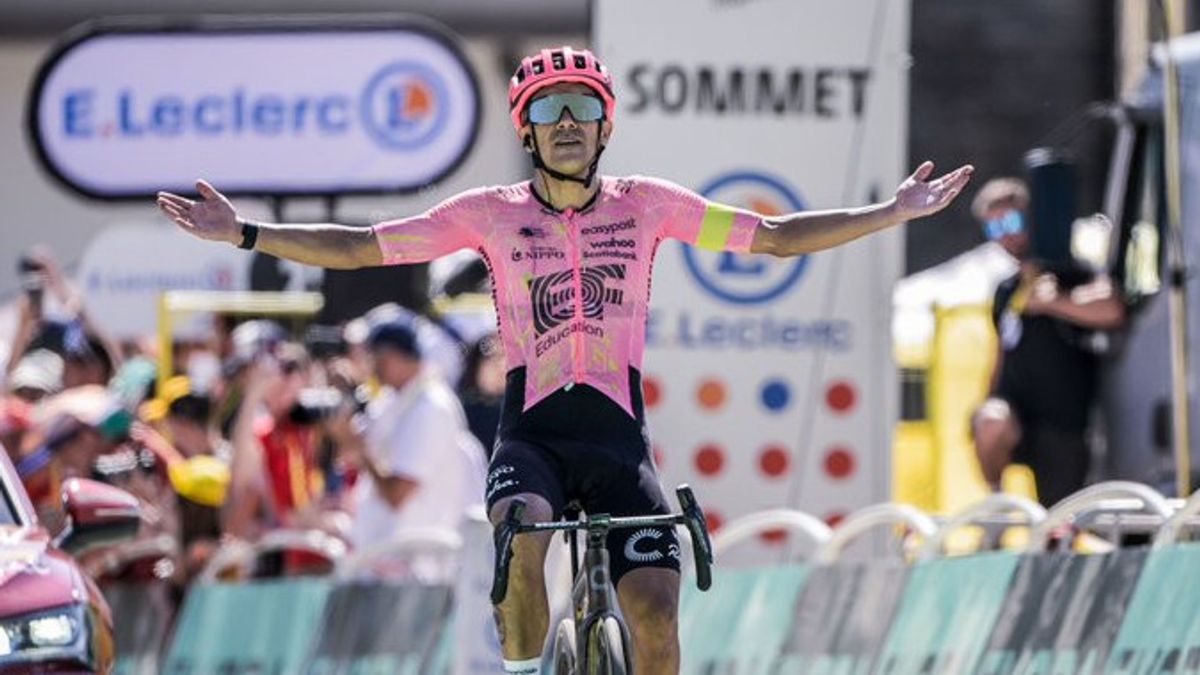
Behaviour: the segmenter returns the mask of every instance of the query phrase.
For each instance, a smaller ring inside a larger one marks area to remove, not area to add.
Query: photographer
[[[25,353],[40,349],[48,349],[63,358],[62,389],[89,384],[105,385],[120,364],[117,350],[103,338],[89,320],[80,295],[63,276],[53,256],[46,247],[38,247],[23,255],[18,264],[18,273],[25,292],[19,302],[17,329],[11,343],[6,375],[11,376]]]
[[[1033,470],[1039,499],[1047,508],[1085,486],[1091,457],[1087,429],[1098,388],[1099,365],[1097,356],[1086,344],[1089,331],[1117,329],[1125,319],[1124,303],[1107,276],[1073,259],[1050,264],[1034,258],[1030,233],[1026,226],[1030,201],[1028,188],[1018,179],[1005,178],[989,180],[980,190],[971,207],[988,239],[998,244],[1020,264],[1018,272],[998,285],[994,296],[992,318],[997,337],[997,351],[987,397],[970,421],[976,452],[986,482],[998,490],[1003,470],[1011,463],[1024,463]]]
[[[368,405],[364,415],[355,417],[346,409],[328,425],[345,461],[359,469],[352,497],[355,513],[351,536],[352,544],[359,550],[383,543],[406,529],[424,528],[458,529],[465,510],[472,504],[481,504],[484,478],[483,452],[467,429],[462,409],[453,392],[424,365],[415,329],[409,321],[401,319],[375,324],[367,340],[374,372],[383,389]]]
[[[225,517],[225,532],[241,538],[254,539],[265,529],[276,527],[310,527],[318,523],[318,503],[324,492],[323,477],[317,464],[315,427],[293,421],[292,413],[303,389],[309,385],[309,359],[304,349],[295,343],[281,343],[270,351],[257,355],[244,374],[244,392],[235,420],[232,437],[233,455],[230,490]]]

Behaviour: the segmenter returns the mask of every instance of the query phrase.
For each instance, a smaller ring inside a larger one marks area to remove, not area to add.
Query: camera
[[[32,304],[36,307],[40,306],[44,287],[44,276],[45,268],[40,262],[27,255],[22,255],[18,262],[18,274],[21,286],[28,295]]]
[[[300,390],[297,401],[288,413],[289,419],[292,423],[303,426],[312,426],[328,420],[347,408],[355,414],[364,413],[369,398],[365,387],[360,386],[351,392],[332,387],[312,388]]]

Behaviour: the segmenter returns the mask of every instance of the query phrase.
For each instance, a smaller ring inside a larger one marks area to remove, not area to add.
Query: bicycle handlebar
[[[582,520],[528,523],[520,523],[527,504],[522,500],[516,499],[511,503],[503,521],[494,530],[495,556],[493,583],[491,593],[492,603],[498,605],[505,599],[507,592],[509,567],[512,556],[511,543],[517,534],[533,532],[574,530],[601,528],[605,530],[641,527],[671,526],[682,525],[686,527],[691,537],[697,587],[704,592],[711,587],[711,567],[713,563],[713,549],[704,516],[693,493],[688,485],[682,484],[675,490],[682,512],[677,514],[612,518],[605,514],[596,514]]]
[[[682,510],[683,523],[688,529],[692,543],[694,566],[697,574],[696,583],[698,588],[702,591],[707,591],[711,586],[711,567],[714,562],[713,548],[711,542],[705,517],[690,487],[686,484],[682,484],[675,490]]]

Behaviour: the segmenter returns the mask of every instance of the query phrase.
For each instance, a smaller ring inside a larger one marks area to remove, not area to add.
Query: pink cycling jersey
[[[526,367],[525,410],[555,391],[571,383],[592,385],[632,415],[629,367],[641,369],[653,261],[659,242],[670,237],[711,250],[748,251],[759,219],[756,215],[709,201],[694,192],[663,180],[644,177],[602,178],[597,196],[583,209],[558,212],[537,198],[529,182],[466,191],[417,216],[380,223],[373,227],[386,265],[425,262],[466,247],[477,250],[488,264],[507,368]]]

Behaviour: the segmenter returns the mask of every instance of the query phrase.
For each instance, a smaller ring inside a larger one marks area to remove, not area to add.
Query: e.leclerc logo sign
[[[473,145],[479,126],[480,105],[477,79],[456,42],[446,31],[424,21],[396,20],[355,24],[239,20],[235,22],[203,22],[190,26],[113,23],[89,24],[62,42],[42,67],[30,98],[29,125],[35,148],[47,169],[75,190],[97,199],[146,197],[162,189],[190,190],[196,177],[205,176],[227,193],[288,195],[366,193],[417,190],[437,181],[458,166]]]
[[[753,304],[770,302],[789,290],[802,276],[807,265],[807,255],[791,260],[776,260],[758,256],[746,256],[727,252],[714,253],[685,246],[681,248],[686,268],[702,289],[721,300],[737,304]],[[804,202],[797,192],[781,179],[760,172],[744,171],[725,174],[714,179],[700,189],[700,193],[711,200],[753,210],[764,215],[778,215],[804,210]]]

